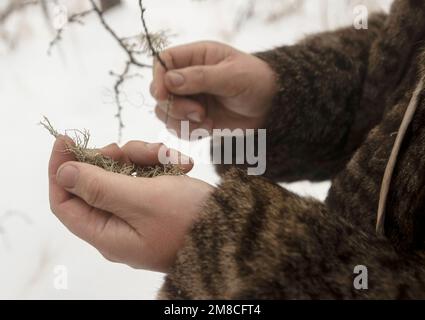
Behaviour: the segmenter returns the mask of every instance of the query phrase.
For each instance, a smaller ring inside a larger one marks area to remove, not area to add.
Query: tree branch
[[[166,64],[161,57],[158,51],[155,47],[152,40],[151,36],[148,30],[144,15],[144,14],[146,10],[143,5],[143,1],[139,0],[139,5],[141,13],[141,19],[145,34],[146,39],[149,47],[151,51],[152,56],[156,58],[165,70],[168,71],[169,69]],[[174,98],[172,94],[171,93],[168,97],[166,112],[165,124],[168,125],[169,110]]]
[[[122,135],[122,130],[124,127],[122,116],[123,105],[121,97],[123,93],[122,90],[124,83],[130,76],[130,71],[132,67],[143,68],[151,68],[153,67],[138,60],[138,55],[147,53],[147,51],[159,60],[158,61],[168,70],[165,63],[161,58],[158,53],[167,43],[165,33],[162,32],[154,34],[149,33],[144,17],[145,8],[144,10],[141,0],[139,3],[141,11],[141,17],[143,28],[146,34],[141,34],[131,37],[120,37],[113,28],[109,25],[104,16],[104,13],[94,0],[90,0],[91,7],[89,10],[69,16],[68,23],[78,23],[82,24],[82,18],[92,13],[94,13],[103,27],[111,36],[126,55],[127,59],[125,62],[124,68],[121,73],[110,72],[110,75],[114,76],[116,80],[114,87],[115,102],[118,110],[116,116],[118,120],[118,139],[120,142]],[[50,42],[49,49],[49,54],[52,48],[61,40],[65,27],[58,29],[55,38]],[[131,44],[131,40],[137,41],[143,49],[137,48],[137,45]]]

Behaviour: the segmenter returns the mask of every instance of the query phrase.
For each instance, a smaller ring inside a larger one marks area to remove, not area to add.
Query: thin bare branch
[[[67,25],[72,24],[77,24],[84,25],[83,18],[90,14],[94,12],[94,11],[95,10],[91,9],[82,12],[73,14],[69,16],[67,21]],[[56,30],[56,34],[49,44],[48,53],[50,55],[54,46],[56,46],[61,39],[62,41],[62,36],[65,29],[66,25],[65,25],[60,28]]]
[[[155,57],[166,71],[170,70],[169,69],[164,61],[161,57],[159,53],[159,51],[155,46],[148,29],[147,26],[144,14],[146,10],[143,5],[143,0],[139,0],[139,5],[140,9],[141,19],[147,42],[148,45],[151,51],[153,57]],[[169,112],[170,106],[172,105],[174,98],[172,94],[170,94],[168,98],[166,110],[166,117],[165,122],[166,126],[168,124]]]
[[[122,132],[124,125],[122,117],[123,103],[122,98],[123,92],[122,88],[126,80],[132,76],[130,73],[132,67],[141,68],[152,68],[152,66],[144,63],[139,60],[139,55],[148,53],[157,58],[165,66],[165,64],[159,56],[158,52],[168,44],[165,32],[149,33],[144,19],[144,9],[140,1],[142,22],[145,33],[130,37],[120,37],[105,19],[104,13],[94,0],[89,0],[91,5],[89,10],[71,15],[68,19],[68,23],[83,23],[82,18],[92,13],[95,14],[104,29],[108,32],[125,54],[127,57],[122,72],[118,73],[110,71],[110,75],[114,76],[116,79],[114,86],[115,103],[118,109],[116,116],[118,120],[118,140],[120,141],[122,136]],[[65,26],[58,30],[55,37],[51,42],[49,46],[49,52],[61,40]]]
[[[143,5],[143,1],[139,0],[139,5],[141,13],[140,12],[141,18],[141,19],[147,42],[148,45],[151,51],[152,55],[153,56],[158,59],[159,63],[160,62],[164,69],[168,71],[168,68],[166,64],[160,56],[158,51],[156,47],[155,46],[148,29],[144,15],[146,10]]]

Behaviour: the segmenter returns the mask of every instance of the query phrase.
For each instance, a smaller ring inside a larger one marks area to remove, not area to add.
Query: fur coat
[[[402,144],[388,194],[384,237],[376,237],[375,226],[381,182],[400,124],[413,93],[424,74],[425,4],[424,0],[395,0],[390,13],[370,16],[368,30],[357,30],[352,27],[310,36],[294,46],[286,46],[256,54],[274,69],[280,87],[267,121],[267,170],[264,177],[249,176],[240,168],[221,166],[222,182],[204,206],[202,215],[191,230],[172,270],[167,276],[158,298],[167,299],[380,299],[425,298],[425,89],[421,90],[415,115]],[[298,196],[279,186],[276,182],[302,180],[318,181],[332,179],[332,185],[325,203]],[[368,289],[356,289],[352,282],[357,275],[352,272],[360,264],[368,269]]]

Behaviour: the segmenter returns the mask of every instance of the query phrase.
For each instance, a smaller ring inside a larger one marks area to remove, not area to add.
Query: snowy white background
[[[93,146],[102,146],[115,141],[117,136],[116,107],[111,101],[110,90],[114,80],[107,75],[110,69],[120,71],[125,58],[112,39],[99,25],[94,16],[86,18],[86,26],[72,26],[65,31],[63,40],[50,57],[46,53],[48,44],[52,36],[37,8],[31,8],[15,19],[14,24],[20,26],[21,40],[19,46],[12,52],[0,45],[0,288],[1,299],[110,299],[114,298],[137,299],[153,299],[161,284],[163,275],[139,270],[105,261],[97,251],[68,232],[50,211],[48,203],[47,165],[53,140],[37,123],[46,114],[58,129],[73,128],[90,128]],[[290,0],[257,0],[256,10],[257,14],[236,32],[234,31],[235,17],[246,1],[220,0],[193,1],[187,0],[145,0],[148,22],[151,30],[170,29],[175,36],[171,38],[172,45],[207,39],[226,42],[248,52],[264,50],[279,45],[292,43],[306,34],[351,23],[353,19],[352,4],[372,1],[309,0],[295,13],[274,21],[269,16]],[[125,124],[123,141],[136,139],[150,141],[166,140],[169,145],[188,148],[166,134],[160,123],[152,113],[154,103],[148,92],[151,76],[149,71],[144,71],[144,79],[126,88],[128,99],[123,115]],[[132,35],[141,30],[136,0],[126,0],[123,6],[107,14],[107,19],[121,35]],[[312,195],[321,199],[325,198],[329,183],[313,184],[301,182],[288,186],[299,193]],[[54,268],[59,265],[67,266],[68,274],[68,290],[54,289]],[[198,164],[191,175],[215,184],[218,180],[210,165]],[[391,0],[383,0],[372,6],[387,9]],[[71,7],[86,0],[63,0],[62,3]],[[209,143],[203,142],[200,147],[207,149]]]

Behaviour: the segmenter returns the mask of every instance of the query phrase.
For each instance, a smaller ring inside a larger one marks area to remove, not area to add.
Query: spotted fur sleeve
[[[179,252],[176,264],[167,276],[159,295],[161,299],[333,299],[380,298],[388,299],[403,298],[425,298],[425,276],[424,259],[420,257],[405,258],[398,255],[386,241],[371,237],[338,215],[331,215],[324,204],[313,199],[300,197],[263,178],[250,176],[237,169],[231,169],[225,174],[223,182],[207,202],[202,215],[189,234],[184,248]],[[358,290],[353,286],[354,268],[358,265],[366,266],[368,271],[368,289]]]
[[[379,117],[363,117],[355,113],[367,112],[368,108],[360,110],[359,106],[362,99],[363,85],[367,74],[369,53],[372,44],[379,36],[386,18],[383,13],[370,17],[368,30],[356,30],[353,26],[336,31],[321,33],[307,38],[296,45],[280,47],[270,51],[258,53],[257,56],[266,61],[276,73],[280,89],[275,98],[266,124],[267,134],[267,167],[266,176],[275,180],[290,181],[306,179],[311,180],[322,180],[329,179],[342,169],[367,132],[377,123]],[[351,129],[357,125],[356,121],[362,125],[361,130],[356,130],[354,137]],[[230,166],[216,166],[219,173],[225,172]],[[384,107],[380,105],[376,105],[372,108],[380,113]],[[217,148],[221,146],[217,144],[212,147]]]

